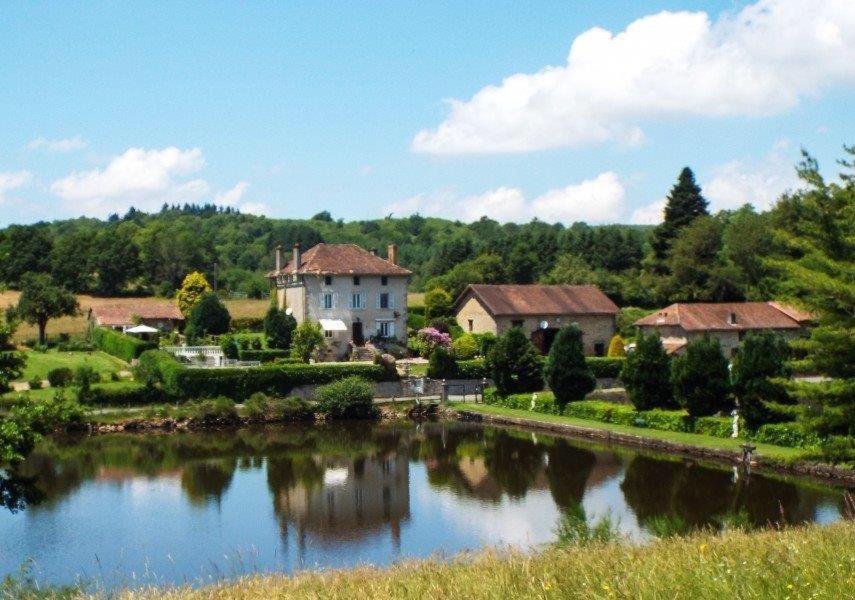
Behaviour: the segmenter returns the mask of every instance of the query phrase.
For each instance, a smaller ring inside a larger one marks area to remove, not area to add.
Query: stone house
[[[521,327],[542,353],[547,353],[558,331],[566,325],[575,324],[582,330],[585,354],[603,356],[616,330],[615,321],[618,308],[598,287],[591,285],[500,285],[470,284],[455,301],[453,309],[458,324],[465,332],[502,334],[512,327]]]
[[[726,356],[734,356],[746,333],[753,330],[772,330],[788,339],[806,335],[812,319],[810,314],[792,307],[775,302],[731,302],[727,303],[675,303],[636,321],[635,325],[642,331],[658,331],[667,352],[674,354],[681,353],[690,340],[708,334],[718,339]]]
[[[388,246],[387,259],[353,244],[318,244],[303,253],[299,243],[293,246],[290,262],[283,264],[282,247],[277,248],[276,269],[269,275],[275,286],[279,308],[289,308],[299,324],[307,320],[320,324],[327,340],[325,359],[336,360],[344,358],[373,339],[396,340],[405,345],[407,332],[407,286],[412,272],[397,264],[397,247],[393,244]]]
[[[123,331],[140,324],[149,326],[164,332],[169,332],[179,328],[184,322],[184,317],[174,302],[164,301],[154,301],[146,299],[138,302],[130,301],[122,303],[92,306],[88,312],[88,319],[93,325],[106,328]]]

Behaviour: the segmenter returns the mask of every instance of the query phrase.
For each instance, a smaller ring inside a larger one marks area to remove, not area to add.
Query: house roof
[[[411,275],[411,271],[378,256],[354,244],[332,244],[320,243],[302,253],[300,265],[296,272],[300,274],[331,275],[370,275],[407,276]],[[274,277],[279,274],[292,274],[292,262],[287,262],[279,272],[273,271],[268,275]]]
[[[598,287],[591,285],[502,285],[470,284],[455,302],[455,308],[459,307],[465,297],[471,294],[479,300],[492,316],[526,315],[615,315],[619,309]]]
[[[731,303],[676,303],[640,319],[634,325],[642,327],[679,326],[688,331],[714,331],[764,329],[797,329],[812,319],[809,314],[794,308],[774,302],[735,302]]]
[[[134,324],[134,317],[156,320],[184,320],[184,317],[178,308],[174,303],[166,301],[159,302],[146,299],[145,301],[138,303],[127,303],[96,306],[92,308],[92,315],[100,326],[125,326]]]

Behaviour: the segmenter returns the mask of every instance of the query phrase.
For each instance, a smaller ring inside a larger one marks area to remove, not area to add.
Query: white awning
[[[157,333],[158,331],[157,329],[143,324],[141,324],[125,330],[125,333],[139,334],[148,333]]]
[[[347,331],[347,326],[342,320],[338,319],[320,319],[319,322],[321,326],[324,331]]]

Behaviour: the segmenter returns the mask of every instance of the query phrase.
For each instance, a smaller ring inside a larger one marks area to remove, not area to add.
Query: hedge
[[[245,368],[189,368],[182,365],[170,355],[160,350],[143,354],[137,372],[140,382],[159,385],[170,397],[185,399],[190,398],[226,396],[240,401],[257,392],[270,393],[281,396],[287,396],[295,386],[328,383],[350,376],[358,376],[371,381],[387,381],[396,378],[380,365],[357,363],[276,364]]]
[[[161,389],[132,382],[122,382],[118,383],[93,386],[88,405],[103,406],[118,406],[141,405],[161,403],[168,401],[167,397]]]
[[[234,332],[246,331],[257,332],[263,332],[264,328],[263,321],[264,321],[263,317],[243,317],[239,318],[232,318],[230,322],[230,330]]]
[[[631,405],[618,404],[600,401],[575,401],[567,404],[564,411],[565,415],[583,419],[632,426],[644,426],[644,422],[640,422],[641,416]]]
[[[766,443],[790,447],[801,448],[816,447],[820,445],[821,441],[817,435],[804,429],[800,423],[787,422],[783,423],[765,424],[759,427],[757,431],[751,437],[752,440],[760,443]]]
[[[586,364],[597,378],[618,378],[625,362],[625,358],[621,357],[586,357]]]
[[[472,359],[470,360],[463,360],[457,361],[457,377],[461,379],[482,379],[490,377],[486,366],[483,359]]]
[[[153,349],[158,347],[156,343],[139,339],[114,330],[97,327],[92,330],[92,341],[98,348],[105,352],[128,362],[140,357],[143,352]]]
[[[282,349],[264,349],[254,350],[250,349],[246,350],[239,350],[239,359],[243,361],[259,361],[263,363],[269,363],[290,357],[290,351]]]
[[[495,388],[489,388],[483,393],[484,403],[520,410],[530,410],[534,412],[549,414],[561,414],[554,400],[554,396],[550,393],[537,392],[530,394],[512,394],[504,397],[497,394]],[[532,408],[532,400],[534,397],[534,405]]]

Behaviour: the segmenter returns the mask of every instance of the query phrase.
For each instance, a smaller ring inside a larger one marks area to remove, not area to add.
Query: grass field
[[[24,372],[20,380],[28,381],[35,377],[45,379],[49,371],[56,368],[65,367],[70,368],[72,371],[81,366],[88,365],[101,375],[113,373],[129,369],[129,365],[123,361],[104,352],[99,351],[89,352],[61,352],[52,349],[46,352],[37,352],[30,350],[24,351],[27,360]]]
[[[114,304],[138,306],[154,301],[163,301],[161,298],[96,297],[87,295],[77,295],[78,301],[81,309],[79,315],[72,317],[65,317],[49,321],[47,327],[47,335],[54,336],[61,333],[76,334],[86,333],[87,324],[86,317],[89,309],[94,307]],[[233,318],[256,317],[262,317],[269,306],[269,300],[242,299],[244,300],[223,300]],[[21,324],[16,333],[15,340],[19,342],[23,340],[37,337],[37,330],[33,325]],[[20,293],[16,291],[9,291],[0,292],[0,310],[16,304]]]
[[[855,585],[855,524],[850,521],[826,526],[813,526],[748,533],[736,530],[720,535],[706,533],[636,545],[625,543],[597,543],[560,549],[552,548],[534,554],[482,552],[446,562],[434,560],[406,563],[385,569],[365,567],[352,570],[302,574],[292,577],[274,575],[245,577],[234,582],[193,589],[189,588],[128,591],[118,597],[130,600],[157,598],[190,599],[345,598],[436,599],[459,598],[513,599],[517,598],[644,599],[690,598],[697,600],[746,599],[850,598]]]
[[[546,414],[523,410],[513,409],[485,404],[455,403],[451,405],[458,409],[490,415],[505,416],[537,422],[562,424],[627,434],[707,448],[721,449],[739,452],[745,440],[738,438],[722,438],[692,433],[677,432],[635,427],[576,418],[572,417]],[[757,455],[780,460],[796,460],[805,454],[805,450],[767,444],[755,443]]]
[[[409,307],[420,306],[424,306],[424,293],[410,292],[407,295],[407,303]]]

